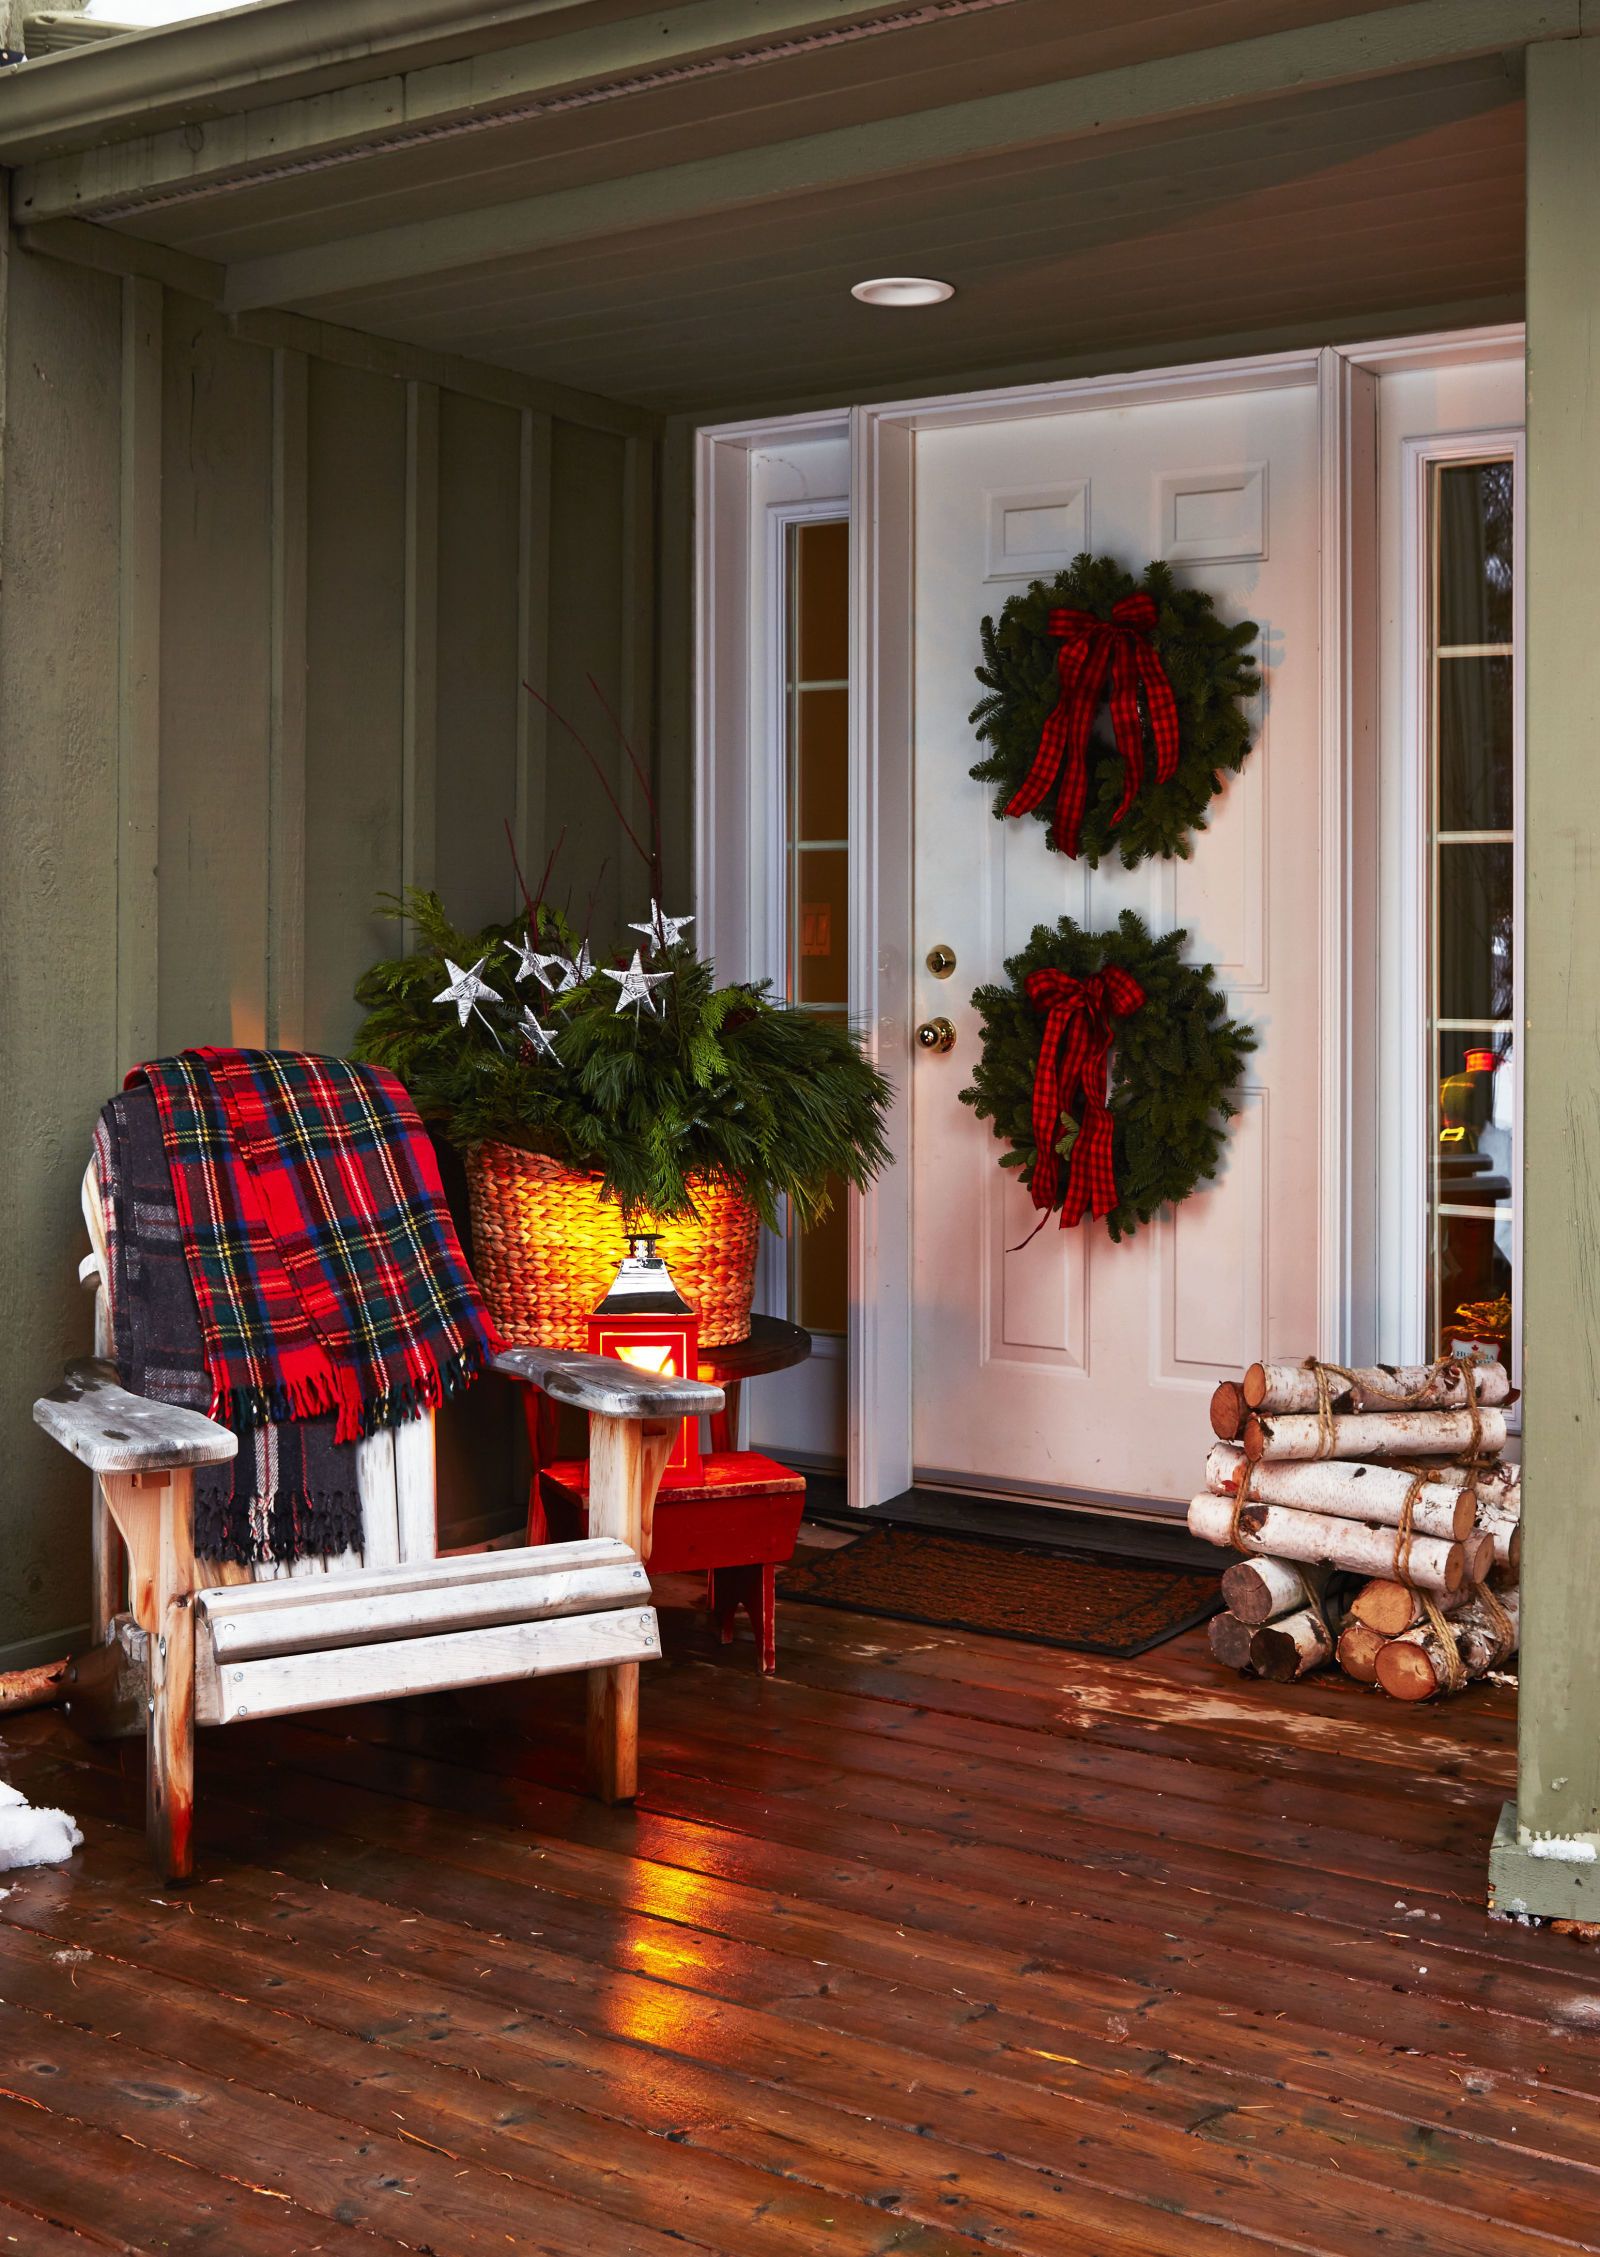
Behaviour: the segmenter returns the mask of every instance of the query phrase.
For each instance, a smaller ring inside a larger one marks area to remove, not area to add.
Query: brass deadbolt
[[[936,978],[943,980],[951,976],[956,967],[957,960],[954,950],[945,944],[937,944],[928,951],[925,961],[928,971]]]
[[[923,1023],[916,1029],[916,1039],[919,1047],[936,1054],[946,1054],[954,1047],[956,1040],[956,1030],[948,1018],[940,1016]]]

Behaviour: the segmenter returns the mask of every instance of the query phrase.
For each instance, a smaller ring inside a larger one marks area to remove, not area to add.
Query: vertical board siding
[[[402,879],[407,407],[404,387],[383,377],[313,361],[308,396],[305,1040],[309,1047],[340,1051],[350,1044],[360,1020],[352,989],[364,966],[397,943],[396,925],[375,913],[378,896],[397,893]]]
[[[439,482],[440,394],[435,384],[406,383],[404,617],[401,768],[402,875],[405,888],[434,885],[437,814],[436,765],[438,719]]]
[[[565,835],[552,891],[558,902],[569,897],[573,916],[582,924],[592,911],[592,929],[608,943],[628,919],[645,915],[649,880],[570,728],[588,748],[620,806],[627,808],[631,794],[622,782],[628,765],[589,679],[620,714],[628,701],[624,667],[629,645],[621,614],[626,596],[627,441],[558,421],[552,439],[548,668],[542,689],[562,719],[548,724],[544,819],[551,848]]]
[[[438,696],[436,882],[450,914],[468,928],[511,913],[517,897],[505,825],[517,822],[520,707],[529,702],[520,686],[519,578],[522,429],[517,411],[454,395],[444,396],[439,425]]]
[[[162,288],[145,278],[127,277],[121,284],[118,613],[116,948],[114,969],[118,1066],[125,1069],[151,1056],[159,1042],[160,663],[162,586],[164,325]]]
[[[527,685],[547,680],[549,663],[550,507],[551,493],[552,426],[550,417],[525,409],[520,418],[518,586],[517,749],[515,826],[520,858],[535,885],[548,853],[545,796],[545,775],[549,738],[549,716],[529,693]]]
[[[407,880],[436,884],[464,924],[506,914],[515,903],[507,821],[532,879],[562,823],[570,834],[559,883],[581,915],[603,870],[596,936],[609,946],[618,912],[641,915],[647,883],[592,772],[520,688],[534,680],[581,726],[630,814],[637,788],[583,676],[591,671],[647,751],[654,691],[653,447],[456,391],[241,338],[213,310],[180,293],[18,252],[11,261],[3,468],[5,601],[0,607],[0,942],[8,975],[0,1012],[0,1317],[12,1349],[0,1370],[0,1657],[83,1632],[88,1610],[86,1485],[31,1423],[31,1402],[89,1342],[89,1302],[76,1285],[79,1182],[97,1110],[135,1060],[208,1040],[345,1050],[359,1025],[355,980],[402,932],[375,904]],[[441,1509],[447,1541],[517,1524],[520,1410],[509,1390],[485,1385],[441,1422]]]
[[[89,1609],[87,1489],[82,1473],[31,1424],[31,1402],[69,1357],[89,1347],[90,1303],[74,1277],[82,1242],[76,1193],[95,1116],[115,1082],[117,1065],[118,593],[122,311],[119,281],[14,252],[11,257],[5,450],[5,591],[0,620],[0,953],[6,972],[0,1022],[0,1332],[7,1346],[0,1360],[0,1643],[13,1648],[85,1625]]]
[[[270,352],[237,344],[213,309],[169,291],[164,322],[159,642],[160,656],[159,1055],[201,1043],[261,1044],[266,1038],[272,613],[272,365]]]
[[[272,566],[268,767],[268,828],[267,1041],[275,1047],[299,1048],[304,1042],[305,972],[306,754],[307,364],[304,354],[280,348],[273,351],[271,545]]]

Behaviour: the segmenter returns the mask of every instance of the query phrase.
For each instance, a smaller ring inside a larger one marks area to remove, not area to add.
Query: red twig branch
[[[623,830],[648,869],[655,870],[654,858],[641,842],[624,812],[618,797],[597,758],[577,730],[555,706],[529,683],[524,682],[522,686],[569,735],[587,760]]]

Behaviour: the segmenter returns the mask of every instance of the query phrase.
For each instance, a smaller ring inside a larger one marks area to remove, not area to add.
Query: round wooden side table
[[[800,1326],[778,1318],[753,1314],[747,1339],[725,1346],[700,1349],[698,1378],[725,1388],[725,1409],[711,1418],[711,1443],[715,1452],[737,1449],[738,1417],[744,1381],[792,1367],[808,1359],[812,1350],[811,1334]]]

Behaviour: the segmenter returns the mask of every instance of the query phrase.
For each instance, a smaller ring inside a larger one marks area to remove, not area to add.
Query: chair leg
[[[622,1663],[591,1671],[588,1677],[587,1765],[590,1792],[599,1800],[610,1804],[632,1800],[637,1792],[638,1758],[638,1663]]]
[[[759,1610],[756,1623],[761,1670],[768,1675],[776,1671],[775,1619],[775,1564],[767,1561],[759,1569]]]
[[[548,1540],[548,1524],[542,1498],[541,1468],[554,1457],[554,1408],[540,1390],[527,1385],[521,1389],[531,1462],[525,1541],[530,1546],[541,1545]]]
[[[158,1526],[154,1581],[154,1615],[148,1643],[150,1702],[147,1737],[147,1839],[152,1859],[164,1881],[188,1880],[193,1868],[195,1659],[193,1598],[195,1581],[192,1541],[192,1472],[171,1473],[158,1493]]]
[[[709,1580],[709,1608],[723,1645],[733,1641],[738,1608],[744,1606],[755,1634],[761,1671],[771,1673],[775,1668],[775,1565],[766,1563],[712,1569]]]

